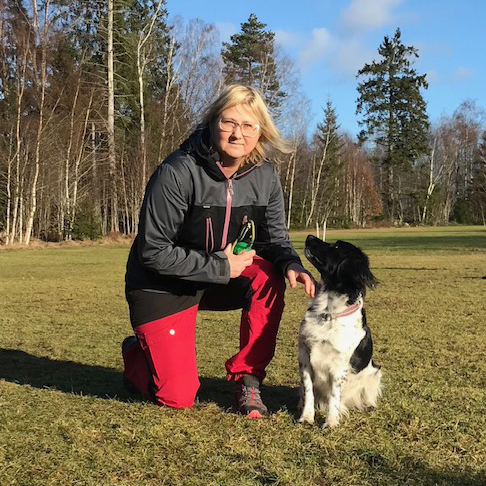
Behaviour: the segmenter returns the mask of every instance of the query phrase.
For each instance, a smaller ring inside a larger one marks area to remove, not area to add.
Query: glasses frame
[[[218,126],[221,131],[225,133],[232,133],[238,128],[240,128],[241,133],[243,137],[248,138],[252,138],[256,136],[259,132],[261,128],[259,124],[255,124],[254,127],[255,127],[254,132],[250,135],[246,135],[243,131],[243,125],[247,124],[245,123],[239,123],[233,120],[222,117],[218,117]],[[234,124],[234,126],[232,130],[227,130],[223,128],[221,124],[222,120],[225,120],[233,124]]]

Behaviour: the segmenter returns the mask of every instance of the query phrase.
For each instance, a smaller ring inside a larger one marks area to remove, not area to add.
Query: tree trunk
[[[107,50],[108,100],[108,114],[107,125],[109,174],[110,178],[109,203],[109,209],[111,221],[110,231],[114,233],[119,233],[118,206],[116,166],[115,126],[114,113],[114,65],[113,42],[113,0],[108,0],[108,35]]]
[[[99,186],[99,179],[97,159],[96,131],[95,123],[91,122],[91,158],[92,166],[91,164],[92,178],[92,194],[94,205],[95,213],[101,223],[102,212],[101,214],[101,204]],[[104,230],[102,234],[105,234]]]
[[[290,164],[292,168],[290,177],[289,186],[288,205],[287,224],[287,228],[290,229],[291,225],[292,206],[293,202],[293,194],[295,177],[296,159],[296,147],[290,159]]]
[[[76,108],[80,87],[81,77],[79,77],[72,106],[70,120],[70,133],[68,145],[65,158],[64,169],[64,196],[61,203],[63,210],[62,212],[65,218],[67,217],[67,229],[64,221],[62,222],[63,230],[63,239],[70,241],[72,238],[73,216],[73,209],[71,205],[70,184],[70,172],[71,154],[74,137],[74,121]]]
[[[327,152],[330,142],[330,132],[329,127],[326,133],[326,140],[323,149],[322,155],[321,157],[317,174],[317,178],[313,184],[313,187],[311,199],[311,205],[309,213],[306,222],[306,226],[309,226],[313,215],[318,194],[320,186],[322,171],[326,160]]]
[[[21,129],[21,125],[23,105],[23,99],[25,87],[25,78],[27,63],[28,48],[24,45],[24,51],[20,66],[17,60],[17,85],[16,108],[16,116],[15,137],[16,141],[15,160],[15,184],[13,194],[13,208],[11,232],[9,237],[7,237],[7,244],[12,244],[15,239],[19,215],[20,193],[20,161],[22,148]],[[22,235],[22,226],[18,234]]]
[[[433,147],[431,153],[430,159],[429,174],[429,181],[427,189],[426,197],[421,217],[422,224],[426,224],[426,219],[429,200],[436,186],[437,180],[434,176],[434,160],[437,141],[437,138],[435,138]]]
[[[34,219],[37,207],[37,185],[40,168],[40,149],[42,134],[44,126],[44,118],[45,92],[47,81],[47,44],[48,20],[49,0],[47,0],[44,6],[44,31],[41,37],[42,46],[41,53],[41,93],[39,111],[39,119],[36,139],[34,175],[31,186],[30,199],[30,210],[26,225],[25,236],[25,243],[29,245],[31,237]],[[32,0],[32,4],[34,13],[34,22],[33,31],[37,34],[38,23],[37,4],[36,0]]]
[[[159,0],[153,15],[149,24],[145,25],[143,29],[137,45],[137,67],[139,91],[140,117],[140,145],[142,160],[142,176],[141,180],[142,189],[145,189],[147,182],[147,162],[146,143],[145,124],[144,89],[144,74],[147,61],[147,56],[144,50],[144,47],[152,34],[152,31],[156,20],[164,0]]]
[[[88,129],[89,120],[94,92],[92,91],[89,103],[86,112],[81,139],[79,145],[77,156],[75,161],[74,170],[72,197],[70,204],[71,211],[69,220],[68,233],[69,239],[72,239],[73,228],[76,217],[77,205],[78,190],[80,178],[79,170],[84,151],[84,142]]]

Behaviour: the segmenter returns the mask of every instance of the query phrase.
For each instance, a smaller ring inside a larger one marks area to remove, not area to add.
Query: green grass
[[[478,486],[486,484],[486,303],[486,230],[478,227],[455,227],[451,228],[329,231],[327,240],[345,239],[359,245],[369,254],[373,270],[383,284],[367,296],[368,319],[374,334],[376,361],[383,366],[386,386],[378,409],[370,414],[352,412],[339,428],[331,431],[321,429],[324,418],[321,414],[315,427],[295,423],[298,377],[296,341],[298,326],[308,302],[302,289],[288,291],[275,358],[270,365],[263,395],[272,412],[268,419],[253,421],[229,413],[233,389],[224,379],[224,360],[237,349],[238,312],[199,314],[197,327],[198,359],[201,378],[200,402],[187,411],[170,410],[130,399],[122,389],[120,343],[130,330],[124,298],[123,276],[128,247],[123,245],[0,250],[0,477],[0,485],[180,486],[333,485],[359,486],[436,485]],[[297,249],[302,250],[305,233],[293,234]]]

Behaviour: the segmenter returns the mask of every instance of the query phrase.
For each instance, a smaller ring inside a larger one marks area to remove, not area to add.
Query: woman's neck
[[[242,161],[238,159],[225,159],[223,158],[220,163],[220,167],[227,178],[231,177],[241,166],[243,162],[244,161]]]

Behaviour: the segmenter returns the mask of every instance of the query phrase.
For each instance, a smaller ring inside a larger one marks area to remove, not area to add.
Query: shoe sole
[[[258,418],[263,418],[264,416],[262,413],[257,410],[253,410],[247,414],[247,418],[253,418],[251,419]]]

